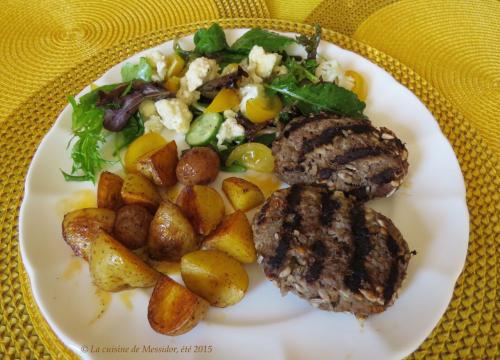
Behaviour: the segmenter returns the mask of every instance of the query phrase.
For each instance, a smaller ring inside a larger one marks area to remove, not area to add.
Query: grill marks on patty
[[[370,233],[366,226],[365,219],[365,212],[363,207],[354,206],[351,210],[350,214],[351,218],[351,230],[353,238],[353,245],[354,249],[350,265],[350,270],[344,280],[347,287],[354,293],[358,292],[362,284],[362,282],[367,280],[368,275],[365,268],[364,261],[365,263],[365,258],[370,252],[372,248],[370,237]]]
[[[270,266],[275,269],[280,268],[292,243],[294,234],[293,235],[294,230],[300,229],[301,216],[297,208],[301,199],[302,185],[293,185],[290,190],[286,198],[286,202],[287,204],[283,216],[282,232],[279,235],[279,242],[274,255],[269,262]]]
[[[254,219],[253,228],[256,249],[265,273],[284,293],[290,291],[310,301],[313,305],[325,310],[336,311],[349,311],[361,317],[380,312],[392,304],[405,274],[410,255],[407,245],[399,232],[389,219],[340,192],[329,191],[325,186],[311,185],[296,185],[289,188],[276,191],[266,202]]]
[[[327,248],[321,240],[317,240],[311,247],[312,252],[314,256],[314,259],[312,264],[309,268],[305,276],[306,281],[309,283],[316,281],[320,276],[321,272],[323,268],[324,261],[327,256]]]
[[[388,250],[392,257],[392,261],[390,271],[384,287],[384,300],[385,304],[389,303],[393,296],[395,291],[396,283],[399,277],[400,262],[404,260],[404,256],[400,256],[400,248],[397,243],[394,239],[391,234],[388,234],[386,238],[386,245]]]
[[[331,144],[334,139],[339,136],[345,136],[346,133],[359,134],[370,133],[376,130],[370,125],[368,121],[364,121],[360,124],[345,125],[341,125],[337,124],[325,129],[322,133],[304,142],[303,146],[300,152],[299,159],[299,163],[305,160],[307,154],[322,146],[326,145]]]
[[[295,118],[284,128],[282,133],[273,144],[273,153],[275,157],[276,171],[282,180],[290,184],[322,184],[333,190],[338,190],[355,195],[359,193],[363,199],[386,196],[390,194],[399,187],[408,170],[407,151],[403,143],[389,130],[385,128],[375,128],[368,119],[355,119],[331,115],[321,114],[317,116]]]

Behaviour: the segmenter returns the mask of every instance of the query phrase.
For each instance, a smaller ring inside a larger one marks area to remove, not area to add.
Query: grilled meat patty
[[[361,318],[383,311],[394,302],[406,272],[410,254],[407,244],[391,220],[338,191],[332,192],[323,186],[301,185],[294,185],[289,188],[277,191],[268,199],[254,219],[253,226],[255,244],[259,256],[258,260],[263,266],[266,276],[280,288],[283,294],[290,291],[307,300],[314,306],[326,310],[339,312],[348,311]]]
[[[288,184],[323,184],[333,190],[339,190],[363,200],[377,197],[389,196],[399,187],[408,170],[407,151],[403,143],[388,128],[375,128],[368,119],[355,119],[327,114],[320,114],[307,117],[299,117],[288,123],[273,144],[272,148],[275,159],[276,170],[281,179]]]

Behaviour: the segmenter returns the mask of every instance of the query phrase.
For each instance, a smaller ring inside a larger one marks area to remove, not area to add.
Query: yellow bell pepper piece
[[[354,81],[354,85],[352,89],[351,89],[358,97],[363,102],[366,98],[366,88],[364,79],[361,74],[357,72],[352,70],[349,70],[345,72],[345,76],[350,76]]]
[[[167,71],[167,77],[169,78],[173,76],[177,76],[180,75],[183,70],[185,65],[185,61],[182,57],[177,54],[171,54],[173,55],[169,55],[166,59]]]
[[[138,173],[136,166],[138,159],[147,153],[151,151],[159,149],[164,146],[167,142],[161,135],[157,133],[152,132],[141,136],[134,140],[127,149],[124,159],[125,170],[129,173]]]
[[[231,109],[238,105],[240,101],[238,94],[236,90],[232,89],[225,88],[220,90],[210,104],[205,110],[204,113],[214,112],[216,113]]]
[[[245,115],[251,122],[256,123],[262,123],[274,119],[279,113],[283,107],[280,98],[277,96],[268,97],[266,96],[259,96],[258,98],[251,99],[246,102],[246,110]]]
[[[175,93],[179,90],[180,84],[180,78],[177,76],[168,77],[164,84],[165,88],[169,91],[173,93]]]

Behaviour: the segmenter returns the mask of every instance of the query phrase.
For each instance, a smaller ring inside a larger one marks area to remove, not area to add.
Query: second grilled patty
[[[331,192],[323,186],[294,185],[289,188],[277,191],[268,199],[253,221],[254,240],[261,264],[267,277],[273,281],[284,293],[291,291],[310,302],[313,306],[332,311],[349,311],[362,318],[383,311],[394,302],[398,290],[405,275],[410,256],[408,246],[400,233],[391,220],[340,192]]]
[[[391,195],[401,184],[408,171],[407,150],[403,143],[397,138],[393,132],[385,128],[375,128],[368,119],[355,119],[326,114],[320,114],[312,116],[296,118],[287,125],[273,144],[273,154],[275,158],[276,170],[281,179],[288,184],[323,184],[333,190],[339,190],[363,200]]]

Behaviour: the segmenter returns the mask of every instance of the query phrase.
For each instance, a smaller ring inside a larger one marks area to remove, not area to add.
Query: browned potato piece
[[[233,177],[224,179],[222,186],[223,191],[235,209],[246,211],[262,204],[266,200],[263,193],[258,186],[244,179]]]
[[[124,180],[124,183],[121,191],[121,195],[125,204],[134,204],[142,206],[153,212],[156,210],[159,205],[161,199],[154,185],[149,180],[138,174],[133,174],[127,174]]]
[[[208,147],[196,147],[187,151],[182,157],[177,165],[176,172],[178,180],[185,185],[207,184],[214,181],[219,173],[220,165],[220,161],[219,157],[215,151]]]
[[[161,276],[157,282],[149,302],[148,309],[148,320],[152,329],[160,333],[171,336],[175,336],[183,334],[187,332],[197,325],[205,316],[209,306],[208,302],[198,296],[166,276]]]
[[[248,276],[244,268],[239,262],[222,252],[215,250],[199,250],[183,256],[181,262],[181,274],[186,287],[209,302],[212,306],[225,307],[235,304],[243,298],[248,288],[249,280]]]
[[[225,213],[225,208],[223,200],[216,190],[207,186],[202,185],[186,186],[178,196],[176,202],[186,215],[193,225],[194,229],[200,234],[205,235],[209,234],[221,221]]]
[[[98,208],[106,208],[116,210],[123,205],[123,201],[121,195],[121,190],[123,183],[123,179],[119,176],[110,172],[104,171],[100,176],[98,184],[97,193],[97,204]]]
[[[242,211],[239,210],[225,217],[220,225],[206,239],[203,244],[203,249],[213,249],[222,251],[243,263],[253,263],[256,259],[256,253],[251,226],[246,216]]]
[[[76,255],[88,260],[90,243],[96,236],[101,229],[110,232],[112,231],[115,220],[115,212],[109,209],[99,208],[88,208],[86,209],[81,209],[70,212],[65,215],[62,224],[62,229],[63,237],[66,242],[72,249],[75,254]]]
[[[145,155],[138,160],[137,165],[138,171],[157,185],[166,187],[175,185],[177,183],[176,168],[178,161],[177,146],[175,141],[172,141],[160,149],[153,151]]]
[[[177,261],[186,253],[194,250],[198,248],[198,240],[191,224],[178,206],[168,201],[164,201],[158,209],[151,223],[147,243],[148,252],[151,258],[158,260],[162,260]]]
[[[92,242],[90,248],[89,267],[91,276],[94,284],[102,290],[113,292],[123,290],[128,288],[147,287],[153,286],[159,278],[160,274],[145,263],[135,254],[102,230]]]
[[[113,231],[115,238],[128,248],[132,250],[137,249],[146,245],[150,224],[153,218],[150,212],[145,208],[138,205],[125,205],[118,210],[116,214],[116,218]]]

